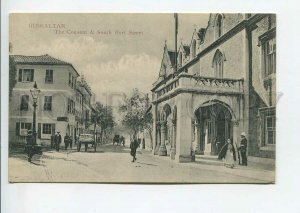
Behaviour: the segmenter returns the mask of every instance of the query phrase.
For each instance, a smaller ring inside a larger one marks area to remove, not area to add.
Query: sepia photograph
[[[13,183],[97,183],[148,184],[230,183],[249,184],[274,184],[276,169],[276,105],[278,98],[276,87],[276,13],[9,13],[9,59],[8,164],[8,182]]]

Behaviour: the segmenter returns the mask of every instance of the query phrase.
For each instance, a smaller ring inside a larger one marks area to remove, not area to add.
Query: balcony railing
[[[156,100],[171,94],[176,91],[180,91],[180,90],[189,92],[204,93],[211,93],[228,95],[229,94],[243,94],[244,90],[244,79],[215,78],[211,77],[205,77],[183,73],[182,73],[162,86],[156,90],[154,95],[153,100]]]

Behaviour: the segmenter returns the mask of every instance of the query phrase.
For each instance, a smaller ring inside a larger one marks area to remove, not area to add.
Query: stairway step
[[[202,160],[206,160],[219,161],[217,156],[205,155],[196,155],[196,159]]]
[[[197,159],[196,157],[196,163],[200,164],[211,165],[220,165],[222,166],[224,164],[223,161],[219,160],[215,160],[201,159]]]

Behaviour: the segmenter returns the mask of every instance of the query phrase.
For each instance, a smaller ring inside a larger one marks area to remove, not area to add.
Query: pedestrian
[[[55,133],[53,131],[52,133],[50,142],[50,144],[51,142],[50,147],[52,150],[55,146],[55,139],[54,141],[55,137]]]
[[[58,133],[55,135],[55,141],[56,151],[58,151],[59,152],[61,140],[61,137],[60,132],[56,132]]]
[[[26,150],[28,157],[28,162],[31,162],[32,157],[34,154],[34,140],[32,132],[32,130],[28,130],[28,132],[26,138]]]
[[[132,139],[130,146],[131,152],[130,153],[133,158],[132,162],[136,161],[137,160],[136,155],[136,150],[138,147],[138,142],[135,138],[133,141]]]
[[[242,165],[248,166],[247,165],[247,141],[245,132],[243,132],[242,134],[241,132],[241,137],[240,148],[239,148],[241,155],[242,161]]]
[[[71,137],[69,137],[69,141],[70,149],[72,149],[72,145],[73,141]]]
[[[222,159],[224,160],[224,164],[225,166],[230,168],[234,168],[234,165],[236,160],[235,149],[233,144],[231,140],[232,139],[228,139],[226,144],[222,147],[220,153],[219,151],[218,159],[222,160]]]
[[[69,137],[67,133],[64,138],[65,149],[66,151],[69,145]]]

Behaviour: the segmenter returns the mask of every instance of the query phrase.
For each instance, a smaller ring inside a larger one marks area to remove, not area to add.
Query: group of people
[[[224,164],[225,166],[230,168],[234,168],[235,163],[236,159],[236,153],[238,156],[240,166],[241,165],[247,166],[247,154],[246,156],[247,148],[247,143],[246,134],[243,132],[241,135],[241,140],[240,145],[238,148],[237,145],[236,146],[236,148],[231,140],[232,139],[228,139],[226,144],[222,147],[218,155],[218,159],[222,160],[223,159],[224,160]],[[240,160],[240,155],[241,157],[241,163]]]
[[[57,134],[52,134],[51,137],[51,146],[50,144],[51,149],[57,149],[55,150],[59,152],[60,148],[60,145],[62,141],[62,137],[59,131],[57,132],[55,133]],[[69,148],[68,147],[72,148],[72,146],[73,142],[72,139],[67,133],[64,138],[65,149]]]
[[[56,133],[51,135],[51,141],[50,148],[53,149],[53,148],[57,150],[56,151],[60,152],[59,151],[62,138],[60,134],[60,132],[56,132]]]

